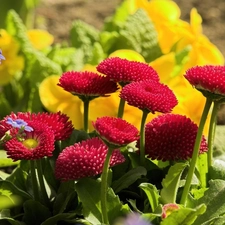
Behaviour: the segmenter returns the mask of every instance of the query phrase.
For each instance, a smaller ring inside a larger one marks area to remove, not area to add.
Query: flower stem
[[[43,176],[43,172],[42,168],[41,159],[37,160],[36,159],[37,170],[38,178],[40,186],[40,189],[42,194],[43,200],[45,204],[45,205],[49,207],[50,205],[49,199],[47,193],[46,188],[44,182]]]
[[[215,101],[214,100],[214,104],[211,117],[210,122],[208,137],[208,154],[207,152],[208,159],[207,157],[208,161],[208,169],[212,166],[213,156],[213,146],[215,134],[217,118],[217,114],[220,104],[219,102]]]
[[[37,180],[35,165],[35,161],[34,160],[30,160],[31,177],[32,183],[32,187],[34,196],[34,200],[37,201],[39,201],[39,186]]]
[[[108,219],[107,204],[107,200],[108,182],[108,175],[110,160],[111,155],[113,151],[113,149],[111,148],[109,148],[107,153],[103,168],[103,171],[101,177],[101,202],[102,218],[102,222],[104,225],[108,225],[109,223]]]
[[[87,132],[88,132],[89,128],[88,130],[88,122],[89,108],[89,100],[85,100],[83,101],[84,107],[84,113],[83,117],[84,121],[84,131]]]
[[[182,195],[180,203],[184,205],[186,205],[186,203],[188,195],[195,169],[197,159],[199,154],[199,150],[202,138],[203,129],[207,118],[208,113],[212,103],[212,100],[209,98],[207,98],[200,122],[196,138],[193,152],[192,157],[190,164],[190,166],[186,180]]]
[[[117,117],[119,118],[123,118],[125,104],[125,100],[121,98],[120,97],[120,101],[118,111]]]
[[[143,110],[142,118],[141,122],[140,133],[140,162],[142,166],[145,166],[145,124],[149,111]]]

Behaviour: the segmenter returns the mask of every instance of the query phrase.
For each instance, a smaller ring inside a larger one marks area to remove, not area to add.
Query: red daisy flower
[[[105,116],[107,117],[102,117],[97,119],[93,124],[93,125],[97,132],[103,140],[109,143],[117,146],[121,146],[126,145],[138,139],[139,137],[139,133],[138,129],[131,124],[124,120],[120,118],[109,117]]]
[[[99,72],[104,74],[112,80],[116,82],[125,83],[129,83],[133,81],[139,81],[149,79],[157,81],[159,81],[159,77],[156,71],[150,66],[146,63],[133,61],[130,61],[126,59],[122,59],[118,57],[112,57],[104,60],[96,67]]]
[[[104,163],[108,149],[108,148],[101,139],[94,137],[96,138],[88,139],[79,143],[75,143],[74,145],[67,147],[61,152],[56,161],[55,174],[57,178],[64,181],[71,180],[76,180],[85,177],[89,177],[97,175],[102,173]],[[123,163],[126,160],[119,150],[114,150],[111,157],[110,162],[110,167]]]
[[[186,71],[186,73],[184,76],[189,82],[193,86],[200,91],[205,91],[210,92],[214,94],[221,95],[225,96],[225,66],[216,65],[207,65],[203,66],[199,66],[193,67]]]
[[[145,151],[149,158],[154,159],[162,160],[163,161],[170,160],[174,161],[179,160],[186,160],[192,157],[193,150],[198,129],[198,126],[188,118],[182,115],[170,114],[165,114],[154,118],[150,123],[146,124],[145,133]],[[206,140],[203,136],[200,148],[200,153],[207,152],[207,145]]]
[[[6,142],[4,146],[5,149],[9,158],[12,158],[14,161],[19,160],[33,160],[42,158],[46,156],[52,156],[52,153],[54,149],[54,132],[47,125],[37,121],[30,121],[29,124],[33,129],[33,131],[24,131],[23,135],[20,139],[19,141],[13,134],[13,138]],[[15,131],[15,127],[12,131],[12,132]]]
[[[94,98],[94,97],[103,96],[107,96],[107,94],[113,93],[118,89],[117,84],[109,79],[108,77],[102,76],[96,73],[87,71],[81,72],[69,71],[71,72],[67,72],[63,73],[59,80],[59,84],[58,85],[62,87],[65,90],[72,93],[73,95],[84,96],[88,96]]]
[[[152,112],[152,113],[159,112],[166,113],[171,112],[172,108],[176,106],[178,102],[172,90],[169,89],[168,86],[162,84],[158,82],[151,80],[144,80],[137,82],[133,82],[129,84],[122,88],[120,95],[120,97],[128,102],[128,104],[137,107],[142,110],[148,110]]]
[[[1,121],[0,122],[1,127],[5,128],[0,130],[0,134],[2,137],[7,130],[11,129],[11,125],[10,125],[6,123],[8,118],[10,118],[14,120],[19,119],[21,119],[28,123],[28,125],[29,125],[31,121],[36,121],[45,124],[54,132],[55,140],[64,140],[68,138],[71,134],[74,128],[73,127],[72,123],[69,119],[69,117],[64,114],[60,112],[56,113],[32,113],[28,112],[22,113],[24,112],[18,112],[17,114],[13,113],[12,113],[8,116],[7,116]]]

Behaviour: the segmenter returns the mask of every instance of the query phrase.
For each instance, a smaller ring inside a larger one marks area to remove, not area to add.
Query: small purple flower
[[[123,221],[121,225],[152,225],[151,223],[144,219],[137,213],[131,213],[131,215],[130,213],[124,221]]]
[[[16,119],[14,120],[10,117],[8,117],[6,123],[10,125],[15,128],[23,129],[28,132],[34,131],[32,130],[34,129],[26,124],[28,123],[23,120],[21,119]]]
[[[0,63],[1,65],[1,60],[5,60],[5,58],[2,54],[2,51],[0,49]]]

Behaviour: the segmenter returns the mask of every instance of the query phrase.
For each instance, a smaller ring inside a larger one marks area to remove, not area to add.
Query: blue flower
[[[5,58],[2,54],[2,51],[0,49],[0,63],[1,65],[1,60],[5,60]]]
[[[34,129],[26,124],[28,123],[23,120],[21,119],[16,119],[14,120],[10,117],[8,117],[6,123],[12,126],[12,127],[22,129],[28,132],[34,131],[32,130]]]

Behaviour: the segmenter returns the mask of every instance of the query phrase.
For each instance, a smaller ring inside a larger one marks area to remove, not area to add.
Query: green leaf
[[[224,139],[225,133],[225,126],[223,125],[217,125],[216,127],[214,143],[214,151],[213,153],[215,158],[218,158],[224,161],[225,161],[225,137]]]
[[[82,50],[84,54],[84,65],[92,56],[93,44],[99,41],[99,32],[97,29],[81,20],[75,20],[72,24],[70,32],[70,38],[72,46],[76,48],[77,49],[82,49]]]
[[[9,181],[5,180],[0,180],[0,194],[1,196],[5,196],[10,197],[11,195],[20,196],[23,198],[28,199],[31,197],[29,194],[15,186],[14,184]]]
[[[175,225],[193,225],[193,223],[199,215],[203,215],[204,217],[204,213],[206,209],[206,206],[203,204],[194,209],[190,208],[181,208],[177,210],[174,211],[159,224],[162,225],[170,225],[168,224]],[[198,223],[198,225],[202,224],[203,223]]]
[[[15,225],[27,225],[25,223],[12,219],[14,218],[10,218],[4,217],[6,218],[0,219],[0,224],[3,225],[10,225],[8,224]]]
[[[148,183],[143,183],[138,186],[145,192],[147,196],[152,209],[152,212],[154,212],[157,207],[159,203],[159,199],[160,197],[159,192],[156,187],[152,184]]]
[[[209,169],[209,179],[218,179],[225,180],[225,161],[219,159],[215,159],[212,166]]]
[[[178,190],[181,177],[182,174],[184,170],[187,166],[187,163],[176,163],[175,165],[171,166],[165,178],[163,179],[162,184],[163,187],[161,191],[161,200],[164,204],[169,203],[175,203],[176,201],[177,192]]]
[[[145,168],[143,167],[137,167],[135,168],[130,170],[125,174],[122,176],[117,180],[112,183],[112,189],[113,189],[115,193],[117,193],[122,190],[128,187],[132,184],[138,179],[142,177],[140,176],[146,176],[147,172]]]
[[[135,14],[129,16],[126,21],[123,28],[119,31],[119,32],[121,36],[121,48],[126,48],[135,50],[143,56],[147,62],[150,62],[159,57],[163,54],[162,53],[158,43],[157,33],[152,22],[145,11],[143,9],[139,9]]]
[[[12,183],[18,188],[28,193],[29,185],[27,185],[28,173],[30,168],[29,161],[20,161],[19,165],[17,167],[6,179],[6,180],[11,182]]]
[[[207,186],[207,180],[208,166],[207,157],[207,153],[203,153],[205,154],[200,154],[198,158],[197,159],[196,168],[197,166],[197,172],[196,174],[201,184],[201,188],[202,186],[203,188]]]
[[[55,62],[60,65],[63,71],[67,71],[74,70],[76,67],[77,60],[73,60],[76,58],[76,49],[72,47],[65,47],[63,48],[58,45],[56,45],[48,55],[48,59],[49,58]]]
[[[80,180],[79,180],[75,186],[77,192],[80,200],[82,202],[83,208],[83,213],[86,220],[90,221],[93,225],[97,225],[101,224],[102,219],[101,206],[100,198],[101,196],[101,184],[99,180],[94,180],[89,178],[85,178]],[[123,213],[121,209],[122,209],[122,205],[118,197],[119,196],[116,196],[111,188],[110,189],[109,187],[107,196],[108,208],[107,206],[109,220],[110,224],[115,218],[119,217]]]
[[[23,220],[26,224],[39,225],[50,217],[51,217],[51,213],[48,208],[43,205],[39,202],[33,200],[29,200],[24,203],[24,215]]]
[[[220,216],[225,214],[225,201],[223,201],[225,194],[225,181],[223,180],[218,180],[213,180],[209,181],[209,188],[205,193],[203,197],[198,200],[198,205],[203,204],[207,205],[207,208],[205,213],[199,217],[197,219],[193,225],[196,225],[203,224],[209,221],[214,218],[218,218]]]
[[[62,214],[58,214],[45,220],[42,224],[41,222],[41,225],[49,225],[58,224],[56,223],[60,221],[69,222],[73,222],[73,223],[77,221],[79,219],[76,219],[76,214],[74,213],[60,213]]]
[[[12,159],[7,157],[7,154],[5,150],[0,150],[0,168],[5,167],[18,165],[19,161],[14,162]]]

